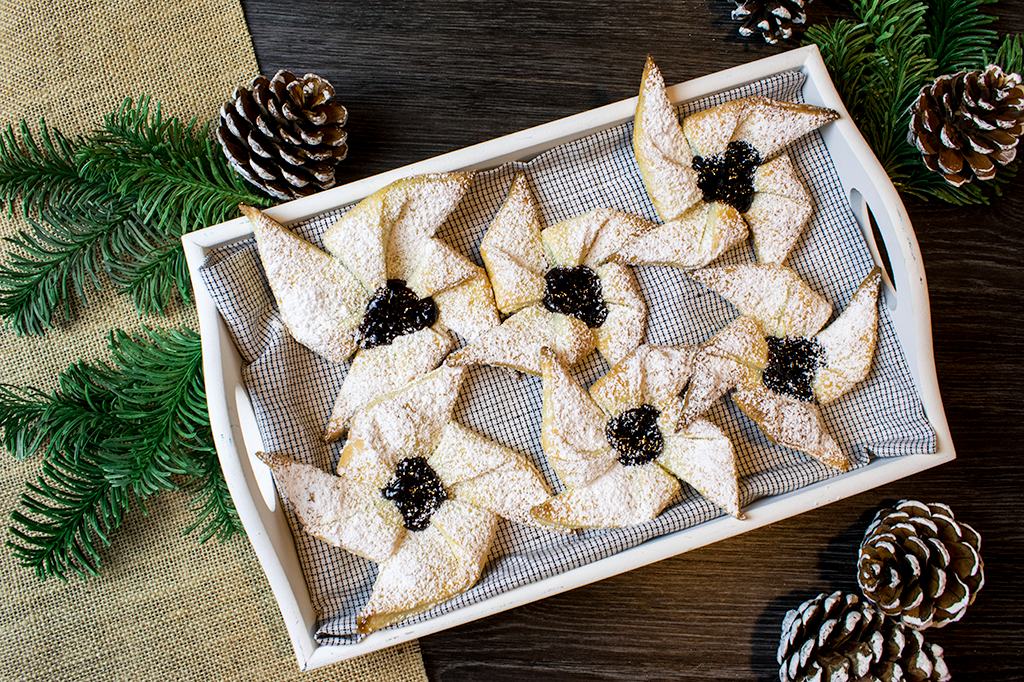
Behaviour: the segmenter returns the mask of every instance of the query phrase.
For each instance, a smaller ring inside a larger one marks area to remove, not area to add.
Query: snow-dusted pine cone
[[[335,167],[347,156],[347,133],[342,129],[347,120],[347,109],[333,99],[334,89],[328,81],[314,74],[297,77],[289,71],[281,70],[271,80],[261,75],[255,78],[249,88],[236,87],[232,101],[223,104],[216,135],[231,166],[245,179],[275,197],[286,200],[308,195],[335,185]]]
[[[812,0],[734,0],[736,6],[731,15],[734,20],[741,20],[742,24],[738,30],[741,35],[748,36],[760,33],[768,43],[774,44],[792,37],[794,25],[802,25],[806,22],[805,6]]]
[[[1006,74],[994,63],[982,71],[966,71],[938,77],[933,83],[922,88],[918,98],[912,106],[908,141],[919,149],[927,166],[945,177],[950,184],[960,186],[975,179],[988,180],[995,176],[996,164],[1005,165],[1014,160],[1018,141],[1024,131],[1024,87],[1018,74]]]
[[[903,500],[894,507],[880,510],[866,532],[861,545],[858,563],[858,582],[866,598],[885,614],[899,619],[908,626],[918,630],[930,627],[942,627],[961,618],[984,584],[984,568],[980,553],[981,536],[968,525],[956,521],[950,508],[942,504]]]
[[[887,618],[854,595],[837,591],[829,595],[821,594],[787,613],[784,619],[777,657],[781,682],[945,682],[951,679],[944,661],[942,647],[926,642],[919,632],[907,628],[898,621]]]

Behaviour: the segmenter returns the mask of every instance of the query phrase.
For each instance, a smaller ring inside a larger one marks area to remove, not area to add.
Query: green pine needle
[[[859,21],[844,20],[808,28],[805,40],[817,44],[842,100],[897,189],[903,194],[925,200],[936,199],[956,205],[988,203],[1016,173],[1016,163],[1001,168],[993,180],[955,187],[925,166],[920,153],[908,137],[910,126],[910,107],[922,88],[938,76],[964,69],[982,69],[988,62],[987,54],[996,38],[996,32],[986,27],[995,19],[980,10],[996,0],[853,0],[853,9]],[[996,59],[1018,69],[1024,61],[1024,40],[1006,39]]]
[[[180,240],[184,233],[235,217],[239,202],[266,208],[272,201],[257,193],[232,170],[206,128],[162,116],[159,104],[144,96],[134,103],[128,98],[117,111],[105,117],[102,128],[91,135],[71,140],[41,121],[38,139],[23,120],[17,133],[12,125],[0,134],[0,200],[11,212],[17,203],[32,227],[10,240],[15,246],[0,267],[0,314],[17,334],[42,334],[54,325],[54,315],[61,310],[69,318],[75,296],[87,304],[86,291],[101,287],[100,272],[106,271],[121,292],[131,296],[140,314],[162,313],[176,297],[190,304],[191,288]]]
[[[211,438],[207,447],[195,449],[195,460],[202,472],[193,479],[194,483],[190,488],[195,494],[191,501],[191,506],[195,514],[195,521],[184,530],[185,534],[198,531],[200,541],[204,542],[213,537],[223,542],[237,532],[245,533],[237,512],[234,506]]]
[[[109,534],[118,528],[129,508],[132,496],[130,489],[116,487],[104,478],[102,469],[86,459],[75,460],[64,457],[45,460],[37,485],[27,484],[28,491],[21,496],[21,504],[27,513],[15,510],[11,515],[14,525],[10,530],[15,539],[7,542],[20,564],[33,569],[40,580],[55,575],[65,582],[70,571],[82,577],[99,575],[100,557],[96,545],[109,546]]]
[[[936,60],[936,75],[954,73],[960,70],[977,68],[984,65],[984,51],[998,38],[995,30],[984,28],[996,18],[980,11],[983,6],[995,4],[998,0],[933,0],[931,10],[927,16],[928,29],[927,54]]]
[[[105,117],[104,127],[76,152],[84,173],[96,177],[109,176],[111,192],[121,196],[133,195],[136,199],[136,210],[143,221],[156,225],[164,235],[178,237],[195,229],[222,222],[235,216],[239,202],[266,205],[266,200],[256,196],[242,178],[230,169],[219,146],[212,140],[207,126],[197,130],[195,118],[185,126],[176,118],[163,119],[158,102],[151,110],[149,97],[141,97],[134,106],[129,98],[119,110]]]
[[[1005,37],[997,52],[993,62],[999,65],[1002,70],[1006,73],[1016,73],[1020,75],[1024,75],[1024,35],[1016,34]],[[989,61],[986,54],[985,62]]]
[[[12,546],[19,561],[43,578],[54,574],[64,580],[69,572],[91,576],[99,570],[97,544],[106,545],[133,501],[140,503],[153,494],[185,486],[197,492],[191,503],[197,518],[185,531],[200,529],[200,539],[225,538],[242,529],[229,497],[213,446],[202,374],[202,350],[199,335],[186,328],[134,335],[118,330],[110,335],[113,364],[77,362],[61,375],[59,389],[48,395],[36,389],[0,385],[0,422],[4,443],[16,457],[24,458],[41,451],[45,458],[39,478],[21,498],[21,509],[12,512]]]
[[[6,240],[19,248],[10,252],[7,263],[0,264],[0,316],[5,317],[17,334],[42,334],[53,325],[53,315],[61,309],[67,319],[71,317],[71,304],[75,297],[88,304],[86,289],[100,290],[101,286],[99,275],[107,256],[118,239],[117,233],[125,228],[124,218],[112,209],[108,211],[95,210],[88,215],[71,207],[51,207],[41,214],[41,222],[28,217],[33,232],[22,231],[16,236]]]

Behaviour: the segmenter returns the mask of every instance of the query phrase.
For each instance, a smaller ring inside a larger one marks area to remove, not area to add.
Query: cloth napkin
[[[245,365],[243,373],[265,448],[334,472],[343,443],[324,444],[321,434],[347,369],[306,350],[284,331],[253,238],[213,250],[204,265],[202,276],[229,328]],[[632,121],[550,150],[527,163],[506,165],[477,174],[466,196],[437,234],[480,266],[479,243],[518,170],[526,173],[538,202],[543,227],[602,206],[658,220],[640,178],[631,147]],[[590,531],[564,536],[502,520],[481,580],[468,591],[414,618],[419,622],[639,545],[644,541],[707,521],[722,512],[686,484],[681,498],[654,521],[623,529]],[[825,424],[856,467],[867,465],[869,459],[935,451],[934,434],[925,416],[886,306],[880,312],[878,347],[870,376],[846,397],[822,409]],[[787,151],[815,200],[815,214],[787,264],[831,303],[837,316],[872,267],[871,257],[846,198],[831,156],[817,131],[793,143]],[[532,458],[555,491],[561,488],[543,453],[540,442],[541,380],[490,367],[469,369],[454,413],[457,421]],[[321,615],[317,636],[322,643],[342,646],[357,640],[356,617],[372,588],[376,565],[305,534],[288,507],[289,520],[314,605]],[[649,311],[646,342],[659,345],[692,344],[704,341],[736,317],[731,305],[672,267],[641,267],[635,269]],[[714,405],[710,418],[731,437],[738,455],[741,503],[794,490],[837,474],[804,454],[775,446],[727,399]],[[761,95],[800,102],[805,75],[793,70],[680,107],[681,116],[740,96]],[[318,246],[325,230],[350,207],[341,207],[290,227]],[[573,370],[583,386],[588,386],[609,369],[596,351]],[[717,264],[752,261],[750,245],[729,251]]]

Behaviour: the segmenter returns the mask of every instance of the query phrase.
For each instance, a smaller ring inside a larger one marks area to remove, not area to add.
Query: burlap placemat
[[[30,570],[16,564],[8,547],[0,547],[0,678],[7,680],[305,680],[426,680],[421,657],[415,642],[307,673],[300,673],[277,606],[249,543],[240,537],[221,545],[180,536],[192,517],[185,493],[166,493],[147,502],[147,514],[133,510],[102,555],[101,578],[39,581]],[[38,2],[34,0],[0,0],[0,124],[37,123],[40,117],[69,136],[90,131],[127,97],[153,94],[168,115],[211,120],[234,86],[250,80],[259,70],[238,0],[144,0]],[[127,297],[117,296],[109,285],[103,292],[90,292],[87,306],[76,305],[72,316],[42,337],[17,337],[8,329],[0,330],[0,382],[53,390],[58,374],[78,359],[105,358],[110,329],[137,330],[147,326],[198,328],[193,309],[179,305],[167,318],[140,319]],[[40,461],[17,462],[4,453],[0,476],[0,516],[5,522],[28,483],[37,480]],[[5,215],[0,218],[0,236],[9,236],[26,225]],[[5,260],[9,245],[2,244],[0,258]]]

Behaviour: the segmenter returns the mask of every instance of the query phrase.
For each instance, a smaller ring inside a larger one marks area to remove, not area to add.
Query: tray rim
[[[265,502],[258,479],[249,453],[258,449],[259,435],[245,422],[253,420],[241,376],[242,362],[209,292],[204,288],[199,270],[209,250],[246,237],[253,232],[246,218],[239,218],[182,236],[199,318],[208,407],[217,450],[230,493],[283,616],[300,670],[308,670],[402,643],[625,572],[793,516],[953,460],[955,453],[941,402],[934,363],[928,293],[920,251],[902,200],[850,117],[832,83],[816,45],[810,45],[671,86],[667,92],[674,103],[710,95],[796,68],[806,73],[805,99],[838,110],[842,117],[821,130],[827,146],[845,144],[858,172],[851,181],[837,168],[862,229],[866,222],[865,207],[869,207],[882,228],[885,250],[902,258],[889,257],[897,270],[895,308],[905,323],[897,327],[926,415],[936,435],[936,453],[875,460],[867,466],[784,494],[760,499],[743,508],[748,519],[741,522],[727,515],[647,542],[605,558],[422,622],[373,633],[354,645],[322,645],[315,641],[316,618],[282,507]],[[634,97],[402,167],[265,210],[272,217],[286,225],[361,199],[395,180],[415,174],[491,168],[510,161],[528,159],[549,148],[619,124],[632,118],[638,98]],[[867,237],[873,258],[879,262],[878,245]],[[886,297],[895,293],[887,277]]]

